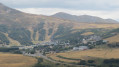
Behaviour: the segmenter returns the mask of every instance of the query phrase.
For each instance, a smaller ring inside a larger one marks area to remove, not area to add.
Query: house
[[[104,43],[108,43],[110,41],[104,40],[103,41]]]
[[[19,47],[19,49],[33,49],[35,47],[31,46],[23,46]]]
[[[95,42],[99,41],[103,39],[99,36],[95,35],[92,35],[88,37],[85,37],[82,41],[83,44],[87,44],[89,42],[92,44],[97,43]]]
[[[79,50],[79,47],[74,47],[73,49],[74,51]]]
[[[87,40],[92,41],[99,41],[103,39],[99,36],[93,35],[94,36],[89,36],[91,37]]]
[[[88,48],[88,46],[80,46],[78,47],[74,47],[73,50],[75,51],[79,50],[80,51],[89,49]]]
[[[88,46],[79,46],[79,50],[87,50],[88,48]]]
[[[87,44],[89,42],[85,39],[83,39],[82,43],[85,44]]]

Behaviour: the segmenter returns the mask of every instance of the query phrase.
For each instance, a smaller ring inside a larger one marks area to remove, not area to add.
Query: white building
[[[79,50],[79,47],[74,47],[73,49],[74,51]]]
[[[19,47],[19,49],[33,49],[35,47],[31,46],[21,46],[23,47]]]
[[[76,51],[77,50],[81,51],[82,50],[87,50],[88,48],[88,46],[78,46],[80,47],[75,47],[72,49]]]
[[[83,39],[82,43],[85,44],[87,44],[88,43],[86,39]]]

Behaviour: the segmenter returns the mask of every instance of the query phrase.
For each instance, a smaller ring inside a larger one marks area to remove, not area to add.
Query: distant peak
[[[59,13],[55,13],[58,14],[67,14],[64,12],[57,12]]]
[[[82,16],[91,16],[89,15],[79,15]]]
[[[4,6],[1,2],[0,5],[0,6]]]
[[[3,5],[1,2],[0,5]]]
[[[59,12],[54,15],[59,14],[69,14],[64,12],[63,12]]]
[[[79,16],[66,13],[62,12],[58,12],[60,13],[57,13],[51,16],[55,17],[68,20],[75,21],[81,23],[79,22],[84,23],[117,23],[117,21],[112,19],[104,19],[100,17],[88,15],[81,15]]]
[[[1,7],[5,8],[3,7],[7,8],[5,7],[9,8],[8,7],[1,3],[0,2],[0,7]]]

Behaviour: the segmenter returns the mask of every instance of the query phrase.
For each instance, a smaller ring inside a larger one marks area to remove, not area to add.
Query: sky
[[[27,13],[37,14],[41,15],[39,14],[48,15],[52,15],[58,12],[65,12],[70,14],[79,16],[80,15],[89,15],[96,16],[106,19],[111,18],[117,20],[119,20],[119,0],[0,0],[0,2],[8,6],[16,9]]]

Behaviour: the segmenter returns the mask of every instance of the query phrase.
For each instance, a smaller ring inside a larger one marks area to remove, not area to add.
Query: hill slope
[[[14,44],[18,44],[18,46],[20,42],[21,45],[29,45],[33,44],[33,42],[49,41],[53,39],[58,39],[58,38],[62,39],[62,37],[68,37],[74,34],[77,34],[75,33],[72,34],[73,31],[78,32],[77,29],[80,30],[80,29],[97,28],[110,28],[110,29],[114,28],[118,28],[119,26],[119,24],[103,24],[87,23],[80,23],[68,20],[65,20],[60,18],[50,17],[52,16],[37,15],[24,13],[14,9],[8,7],[2,4],[0,4],[0,36],[1,34],[0,39],[0,44],[6,44],[8,45],[14,42]],[[8,35],[5,35],[6,34]]]
[[[18,54],[14,54],[4,53],[0,53],[0,59],[1,59],[0,63],[0,67],[30,67],[36,64],[37,63],[37,59],[31,57],[25,56]]]
[[[15,40],[21,43],[21,44],[23,44],[23,45],[29,45],[29,44],[32,44],[32,42],[31,41],[35,41],[37,39],[37,41],[44,41],[44,40],[50,40],[51,36],[56,32],[59,25],[68,26],[72,27],[72,22],[69,21],[64,21],[65,20],[57,19],[57,18],[52,18],[53,17],[43,16],[43,15],[33,15],[33,14],[27,14],[27,13],[24,13],[8,7],[2,4],[0,4],[0,32],[3,32],[1,33],[2,35],[4,35],[5,38],[8,40],[7,38],[10,37],[11,39]],[[9,44],[10,42],[8,41],[7,42],[4,42],[3,41],[1,42],[2,45],[3,43],[6,44],[6,43]],[[5,35],[3,34],[2,33],[7,33],[9,35],[5,37]],[[52,31],[50,31],[51,29]],[[37,36],[38,36],[38,37]],[[37,38],[36,37],[37,37]]]
[[[82,23],[80,22],[87,23],[118,23],[118,22],[112,19],[103,19],[99,17],[91,16],[87,15],[83,15],[79,16],[67,14],[68,13],[66,13],[61,12],[57,13],[51,16],[64,19],[68,20],[77,21],[75,22],[79,22]]]

